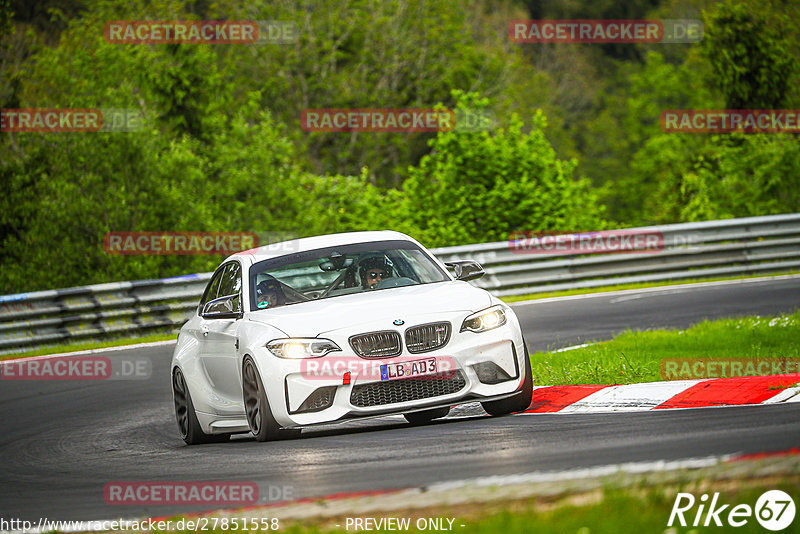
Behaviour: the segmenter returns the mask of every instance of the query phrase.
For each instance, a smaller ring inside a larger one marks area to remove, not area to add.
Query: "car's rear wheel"
[[[521,388],[516,394],[510,397],[496,401],[490,401],[481,403],[484,410],[489,414],[493,416],[500,416],[522,411],[526,410],[530,405],[532,400],[532,374],[527,346],[523,342],[523,347],[525,354],[523,371],[525,374]]]
[[[247,420],[251,431],[256,440],[262,442],[299,436],[301,431],[297,430],[282,429],[273,416],[260,375],[254,361],[250,356],[246,356],[243,362],[243,398]]]
[[[447,416],[451,408],[447,407],[439,408],[403,414],[406,420],[413,425],[420,425],[428,423],[435,419],[441,418]]]
[[[176,368],[173,373],[173,378],[172,382],[174,403],[177,423],[181,438],[189,445],[208,443],[216,443],[228,441],[231,434],[227,433],[223,434],[208,434],[204,433],[199,423],[185,379],[180,369]]]

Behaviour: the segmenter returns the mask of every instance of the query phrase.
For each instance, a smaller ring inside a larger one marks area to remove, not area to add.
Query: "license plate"
[[[380,366],[381,380],[388,380],[413,377],[433,374],[437,372],[437,365],[436,358],[427,358],[423,359],[403,362],[389,363]]]

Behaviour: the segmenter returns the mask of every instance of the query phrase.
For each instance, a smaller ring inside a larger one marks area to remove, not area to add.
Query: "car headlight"
[[[266,344],[266,348],[274,355],[283,358],[292,359],[315,358],[322,357],[333,351],[341,351],[340,347],[334,342],[328,339],[316,338],[284,338],[270,341]]]
[[[483,332],[502,326],[506,323],[506,314],[501,305],[496,305],[475,313],[467,317],[462,324],[460,331]]]

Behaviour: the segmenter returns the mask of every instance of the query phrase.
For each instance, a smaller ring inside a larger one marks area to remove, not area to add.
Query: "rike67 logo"
[[[693,494],[687,493],[678,493],[670,514],[667,526],[671,527],[674,525],[699,527],[722,526],[740,527],[745,525],[754,517],[759,524],[764,528],[771,531],[780,531],[786,529],[793,522],[796,512],[795,504],[792,498],[786,493],[780,490],[768,490],[760,496],[753,507],[747,504],[738,504],[732,507],[719,501],[720,494],[715,491],[709,503],[709,494],[704,494],[697,500]]]

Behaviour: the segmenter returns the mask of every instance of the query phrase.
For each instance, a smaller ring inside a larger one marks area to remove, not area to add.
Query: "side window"
[[[223,274],[218,293],[218,297],[233,295],[237,295],[234,304],[234,310],[241,310],[240,296],[241,284],[241,269],[237,261],[228,265]]]
[[[224,273],[227,269],[227,266],[222,268],[218,269],[212,277],[208,284],[198,307],[198,313],[201,313],[204,305],[209,301],[217,297],[219,285]]]

